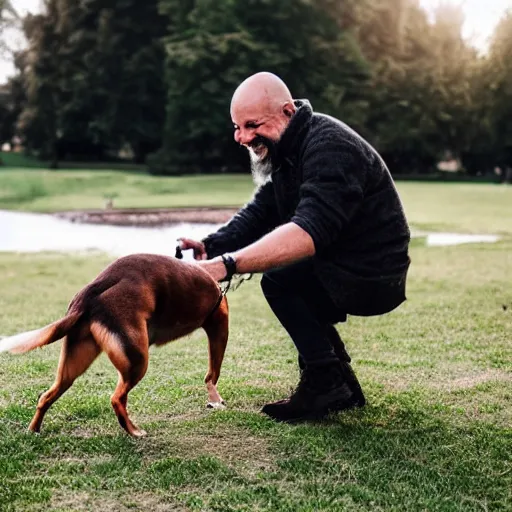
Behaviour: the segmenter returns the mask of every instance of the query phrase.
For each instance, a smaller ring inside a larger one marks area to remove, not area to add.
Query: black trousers
[[[342,317],[314,274],[311,260],[305,260],[298,263],[266,272],[263,276],[261,282],[261,287],[267,302],[278,319],[290,336],[305,365],[325,362],[338,359],[350,362],[350,358],[346,352],[343,343],[334,326]]]

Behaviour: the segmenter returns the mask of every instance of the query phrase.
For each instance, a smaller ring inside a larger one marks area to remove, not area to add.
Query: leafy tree
[[[16,85],[12,80],[8,80],[8,82],[0,86],[0,144],[10,141],[14,135],[15,125],[19,111],[17,102],[18,100],[16,93]],[[6,30],[15,28],[19,25],[20,21],[19,15],[9,0],[0,0],[0,55],[3,59],[7,56],[14,58],[13,52],[7,43],[6,36]]]
[[[165,30],[164,18],[159,15],[156,1],[142,2],[135,0],[48,0],[45,14],[28,17],[25,23],[25,32],[29,41],[29,63],[26,79],[28,101],[20,121],[29,147],[56,160],[68,156],[101,159],[127,145],[131,148],[137,161],[143,161],[147,153],[160,145],[164,114],[163,47],[160,39]]]
[[[151,173],[235,170],[247,164],[247,154],[233,142],[229,105],[234,90],[244,78],[264,69],[284,78],[295,98],[308,97],[316,110],[339,117],[367,137],[382,154],[393,172],[431,172],[439,159],[448,154],[461,159],[466,170],[472,174],[512,165],[512,93],[511,89],[512,13],[505,15],[494,36],[488,56],[480,56],[462,38],[462,8],[443,3],[431,21],[415,0],[168,0],[46,0],[44,14],[26,17],[22,24],[30,46],[18,55],[19,74],[0,91],[0,138],[8,141],[17,125],[28,149],[55,162],[66,157],[103,159],[117,154],[121,148],[130,148],[138,162],[161,146],[149,159]],[[0,0],[0,13],[9,4]],[[14,19],[12,13],[0,19]]]
[[[512,167],[512,67],[511,63],[512,47],[512,11],[508,11],[501,20],[496,29],[491,44],[489,54],[484,70],[486,81],[486,85],[489,126],[491,130],[492,147],[495,157],[494,164],[503,168]]]
[[[222,166],[235,167],[245,161],[246,155],[237,148],[232,139],[232,126],[229,114],[230,99],[237,85],[249,75],[262,70],[273,71],[285,80],[295,97],[308,96],[317,110],[344,115],[348,122],[363,124],[366,106],[362,92],[368,75],[366,64],[350,34],[339,30],[335,20],[324,6],[335,5],[334,1],[312,2],[305,0],[228,0],[220,3],[214,0],[203,0],[195,2],[178,0],[161,0],[161,10],[168,16],[170,34],[166,39],[167,60],[166,71],[168,89],[167,102],[167,118],[163,150],[151,161],[153,172],[218,169]]]
[[[480,72],[480,61],[474,49],[462,39],[463,14],[460,7],[443,4],[436,10],[434,22],[430,22],[425,11],[413,0],[362,0],[359,4],[353,28],[363,52],[372,65],[372,93],[368,97],[370,105],[368,117],[363,132],[383,155],[393,172],[428,172],[434,169],[437,161],[448,153],[455,157],[466,156],[480,132],[477,120],[480,113],[475,85]]]
[[[165,118],[165,85],[163,75],[164,49],[160,39],[165,34],[165,19],[158,13],[156,1],[142,2],[135,0],[113,1],[108,2],[96,0],[88,3],[86,14],[92,19],[96,16],[97,34],[93,52],[90,51],[87,71],[82,84],[93,89],[94,93],[91,103],[86,107],[95,113],[90,128],[108,144],[118,148],[128,144],[134,153],[136,162],[143,162],[147,154],[160,146],[162,129]],[[87,29],[84,34],[92,35]]]
[[[6,84],[0,87],[0,144],[13,142],[12,141],[17,132],[17,122],[20,114],[26,101],[26,97],[21,73],[18,73],[15,77],[9,78]],[[21,71],[23,65],[24,53],[20,51],[15,57],[15,64],[17,69]]]
[[[23,74],[27,96],[27,101],[18,123],[27,150],[36,152],[43,158],[52,160],[53,166],[56,167],[58,159],[57,154],[58,127],[59,119],[57,106],[60,102],[59,73],[58,63],[55,58],[60,46],[60,37],[55,31],[52,21],[56,18],[55,2],[49,2],[47,15],[28,15],[24,21],[24,32],[30,44],[27,52]]]
[[[436,20],[432,27],[433,51],[431,71],[432,81],[430,99],[426,106],[431,109],[431,115],[435,123],[435,135],[433,139],[437,155],[442,156],[441,151],[448,151],[453,157],[464,160],[470,156],[476,141],[484,136],[485,128],[480,124],[481,106],[478,90],[478,82],[481,71],[481,62],[475,49],[463,40],[462,31],[464,16],[460,6],[452,6],[448,4],[439,6],[436,12]]]
[[[20,18],[17,12],[14,8],[12,2],[9,0],[0,0],[0,36],[4,36],[3,35],[6,29],[15,27],[19,24]],[[10,53],[10,49],[3,38],[0,38],[0,53]]]

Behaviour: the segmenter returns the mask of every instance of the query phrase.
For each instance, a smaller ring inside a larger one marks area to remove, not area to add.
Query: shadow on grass
[[[381,403],[369,406],[365,409],[338,414],[321,422],[290,426],[286,425],[268,425],[272,435],[277,469],[259,482],[259,488],[270,491],[275,481],[280,482],[272,491],[257,499],[255,494],[249,496],[246,489],[224,490],[211,497],[209,503],[215,510],[227,510],[232,500],[265,507],[271,510],[292,510],[291,501],[296,510],[357,510],[507,510],[512,504],[512,488],[511,459],[512,437],[510,431],[482,423],[460,425],[438,416],[435,406],[425,406],[417,394],[405,393],[384,398]]]

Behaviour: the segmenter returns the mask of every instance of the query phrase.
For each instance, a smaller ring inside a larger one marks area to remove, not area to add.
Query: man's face
[[[272,159],[275,154],[276,145],[287,126],[293,113],[292,107],[285,106],[276,112],[272,112],[256,104],[247,106],[233,105],[231,113],[235,130],[234,137],[236,142],[246,147],[249,151],[253,176],[257,182],[263,181],[272,173]]]

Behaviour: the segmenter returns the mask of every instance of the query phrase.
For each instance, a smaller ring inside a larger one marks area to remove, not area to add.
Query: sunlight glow
[[[512,10],[512,0],[419,0],[420,5],[426,9],[432,17],[435,8],[440,4],[461,5],[465,15],[465,21],[463,29],[463,35],[465,39],[482,52],[486,51],[488,47],[489,41],[495,27],[503,15],[508,9]]]
[[[507,9],[512,10],[512,0],[418,0],[421,6],[425,8],[432,17],[435,9],[440,3],[462,5],[466,18],[463,31],[464,37],[481,52],[485,52],[488,47],[489,39],[497,23]],[[13,4],[18,13],[23,16],[29,12],[36,13],[42,9],[42,0],[13,0]],[[6,77],[14,75],[13,64],[4,56],[0,56],[0,83],[4,82]],[[6,30],[4,36],[8,41],[10,47],[20,47],[22,40],[19,35]]]

